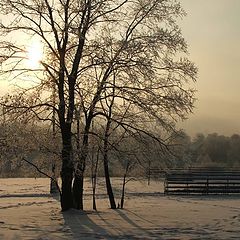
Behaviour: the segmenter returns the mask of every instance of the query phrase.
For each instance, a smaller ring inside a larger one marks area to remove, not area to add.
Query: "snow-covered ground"
[[[161,239],[174,240],[178,239],[185,240],[189,239],[196,240],[212,239],[216,240],[221,239],[240,239],[240,196],[231,197],[229,196],[216,196],[208,197],[196,196],[192,197],[170,196],[164,196],[163,191],[163,186],[161,182],[152,182],[149,187],[146,182],[129,182],[126,190],[127,192],[125,206],[124,210],[113,210],[109,209],[108,202],[106,197],[103,179],[98,180],[97,212],[91,209],[92,204],[91,197],[91,186],[89,178],[85,182],[85,212],[73,210],[63,213],[60,210],[60,205],[58,199],[54,198],[49,195],[49,179],[0,179],[0,239],[48,240],[63,239],[69,240],[74,239],[145,239]],[[115,178],[113,184],[118,203],[120,195],[120,180]]]

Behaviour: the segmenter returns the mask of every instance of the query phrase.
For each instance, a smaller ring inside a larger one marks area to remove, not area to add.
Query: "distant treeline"
[[[197,134],[193,139],[188,142],[187,154],[189,158],[189,162],[193,165],[207,167],[215,166],[218,167],[240,167],[240,135],[236,134],[229,136],[218,135],[216,132],[215,133],[206,135],[202,134]]]
[[[230,137],[219,135],[217,133],[205,135],[203,134],[198,134],[192,139],[186,134],[182,132],[172,134],[165,143],[166,147],[149,137],[140,135],[136,136],[129,136],[121,139],[121,132],[116,132],[114,138],[115,142],[109,152],[110,175],[115,176],[120,176],[128,166],[129,170],[129,175],[142,176],[146,176],[149,168],[156,168],[161,169],[181,167],[240,167],[240,135],[235,134]],[[58,176],[60,173],[60,159],[61,149],[60,138],[57,132],[53,137],[51,127],[43,126],[34,126],[16,123],[6,124],[0,124],[0,177],[41,177],[42,175],[33,167],[21,159],[26,158],[47,174],[51,174],[52,163],[56,164],[56,169]],[[103,166],[101,152],[101,147],[97,141],[93,139],[89,142],[90,155],[89,153],[86,175],[90,176],[97,158],[99,159],[98,173],[99,177],[103,175]]]

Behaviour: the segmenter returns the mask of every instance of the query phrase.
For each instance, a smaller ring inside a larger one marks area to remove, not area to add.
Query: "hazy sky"
[[[188,15],[179,23],[182,29],[183,35],[187,41],[189,46],[189,58],[195,62],[199,69],[199,75],[198,80],[195,86],[198,92],[196,96],[198,99],[196,103],[193,115],[189,116],[189,120],[181,124],[188,134],[193,135],[199,132],[206,133],[216,132],[220,134],[230,135],[234,133],[240,133],[240,40],[240,0],[180,0]],[[1,81],[0,94],[4,91],[6,82]]]
[[[181,0],[183,8],[187,11],[187,15],[180,24],[184,36],[188,43],[189,47],[190,59],[194,61],[199,69],[199,76],[196,85],[198,99],[196,103],[196,107],[194,111],[194,115],[190,116],[188,121],[184,122],[182,126],[186,129],[187,133],[193,135],[198,132],[209,133],[216,132],[220,134],[230,135],[234,133],[240,133],[240,0]]]

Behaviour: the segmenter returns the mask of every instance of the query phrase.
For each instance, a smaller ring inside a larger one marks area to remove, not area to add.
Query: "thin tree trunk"
[[[93,196],[93,210],[97,210],[96,203],[96,187],[97,177],[97,173],[99,158],[99,147],[97,153],[96,163],[94,165],[94,162],[92,162],[92,182],[93,194],[92,198]],[[93,157],[92,156],[92,161],[93,161]]]
[[[123,181],[122,189],[122,193],[120,205],[120,207],[122,210],[124,206],[125,192],[126,178],[126,174],[124,174]]]
[[[52,178],[50,180],[50,193],[53,194],[59,193],[58,189],[58,185],[57,180],[58,182],[57,177],[55,171],[55,163],[52,163]]]
[[[111,209],[116,209],[116,205],[114,196],[111,183],[110,178],[108,164],[107,158],[105,156],[104,160],[104,164],[105,180],[106,184],[107,192],[109,199]]]
[[[92,179],[92,183],[93,193],[93,200],[92,198],[93,202],[93,210],[97,210],[96,203],[96,174],[95,174]]]
[[[104,147],[103,152],[104,150],[103,156],[104,166],[105,180],[106,184],[107,192],[109,199],[111,209],[116,209],[116,205],[114,196],[110,179],[109,171],[108,160],[108,142],[110,126],[111,122],[109,118],[108,120],[105,132],[104,143]]]
[[[114,103],[115,95],[115,88],[113,88],[113,97],[109,107],[109,113],[107,118],[107,122],[105,131],[104,142],[103,155],[104,167],[106,186],[108,195],[111,209],[116,209],[116,205],[114,196],[110,179],[109,171],[108,158],[108,154],[110,130],[111,123],[112,109]],[[114,78],[114,85],[115,83],[115,76]]]
[[[93,190],[93,210],[97,210],[96,204],[96,200],[95,193],[96,188],[94,183]],[[94,182],[95,182],[97,181],[95,181],[96,179],[95,177]]]
[[[52,166],[51,170],[52,174],[52,177],[50,181],[50,192],[51,194],[55,194],[58,193],[58,186],[56,172],[56,167],[55,160],[53,157],[52,162]],[[52,138],[54,145],[55,148],[56,146],[56,112],[55,108],[54,109],[53,107],[52,120]],[[52,87],[53,89],[52,96],[53,106],[55,107],[56,103],[56,87],[54,83]]]
[[[126,164],[125,171],[123,178],[122,193],[120,205],[120,207],[122,210],[124,206],[125,194],[125,187],[128,181],[126,181],[127,175],[129,171],[131,166],[130,165],[130,161],[128,160]]]

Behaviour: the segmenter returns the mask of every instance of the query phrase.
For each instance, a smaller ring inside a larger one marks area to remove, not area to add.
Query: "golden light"
[[[40,62],[43,56],[43,47],[41,43],[42,42],[35,40],[37,41],[32,42],[32,44],[28,47],[27,51],[28,67],[30,67],[32,69],[36,69],[40,67]]]

